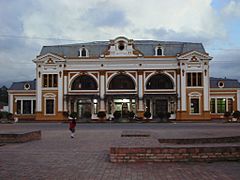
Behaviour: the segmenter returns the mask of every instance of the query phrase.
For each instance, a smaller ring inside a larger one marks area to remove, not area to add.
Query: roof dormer
[[[84,45],[79,49],[78,53],[78,57],[89,57],[89,53],[87,47],[86,49]]]
[[[155,56],[163,56],[164,54],[164,48],[160,45],[159,45],[155,47]]]

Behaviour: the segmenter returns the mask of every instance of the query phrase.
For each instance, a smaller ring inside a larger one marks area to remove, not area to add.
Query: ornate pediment
[[[108,49],[104,54],[105,57],[132,57],[143,56],[143,54],[134,48],[133,40],[132,39],[128,39],[124,37],[117,37],[116,39],[112,40],[110,40],[109,48]]]
[[[35,60],[34,58],[33,62],[38,63],[42,63],[48,65],[52,65],[56,64],[60,62],[60,63],[65,62],[65,59],[61,57],[54,54],[48,53],[47,54],[40,56],[38,56]]]
[[[213,58],[211,57],[206,53],[202,53],[197,51],[191,51],[183,54],[181,54],[176,58],[179,60],[188,60],[188,62],[198,62],[202,60],[210,60]]]

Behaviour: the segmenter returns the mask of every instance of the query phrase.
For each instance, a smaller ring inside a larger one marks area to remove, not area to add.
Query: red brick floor
[[[0,180],[19,179],[78,179],[83,180],[88,179],[92,180],[105,179],[109,180],[114,179],[132,180],[139,179],[145,180],[174,179],[192,180],[197,179],[204,179],[209,180],[213,179],[220,180],[240,179],[240,162],[226,162],[204,163],[148,163],[118,164],[110,163],[108,155],[110,145],[119,139],[122,131],[132,129],[152,131],[163,137],[185,137],[189,136],[194,137],[200,136],[205,137],[209,136],[230,135],[239,135],[240,124],[231,125],[233,124],[182,124],[178,125],[168,124],[119,124],[115,125],[97,124],[78,124],[75,139],[70,139],[70,133],[67,128],[67,124],[57,124],[26,124],[0,125],[0,132],[21,131],[42,129],[42,140],[19,144],[8,144],[0,147]]]

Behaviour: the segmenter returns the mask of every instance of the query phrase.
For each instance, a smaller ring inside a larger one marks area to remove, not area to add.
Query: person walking
[[[75,119],[71,119],[69,125],[69,129],[71,132],[71,138],[74,138],[75,129],[76,125],[76,120]]]

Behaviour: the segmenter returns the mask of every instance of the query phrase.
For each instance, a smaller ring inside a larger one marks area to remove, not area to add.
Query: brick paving
[[[214,179],[221,180],[240,179],[240,162],[228,162],[200,163],[187,162],[179,163],[140,163],[126,164],[122,163],[118,164],[110,163],[108,154],[110,146],[121,138],[121,132],[132,129],[141,131],[144,130],[153,132],[164,138],[189,137],[210,137],[240,135],[240,124],[201,123],[154,124],[78,124],[75,139],[70,139],[70,133],[67,128],[68,124],[54,123],[34,123],[23,123],[19,124],[0,124],[0,132],[10,132],[33,130],[42,130],[42,140],[18,144],[8,144],[0,147],[0,180],[19,179],[78,179],[83,180],[88,179],[92,180],[105,179],[116,179],[133,180],[138,179],[142,180],[176,179],[192,180],[197,179],[204,179],[209,180]]]

